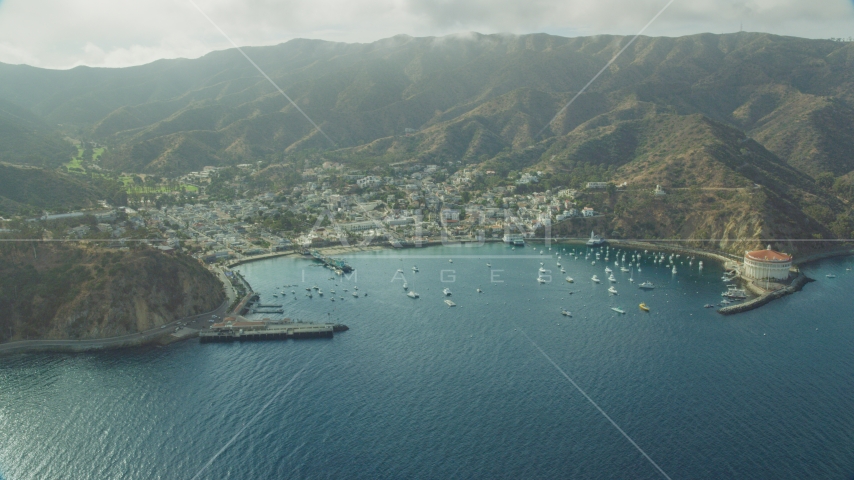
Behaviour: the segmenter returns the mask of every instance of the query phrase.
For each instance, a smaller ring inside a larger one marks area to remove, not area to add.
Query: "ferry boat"
[[[626,312],[620,308],[616,307],[611,307],[611,311],[612,310],[616,312],[621,314],[625,314]]]
[[[449,300],[445,300],[444,302],[449,306],[447,307],[455,307],[456,305],[453,301]]]
[[[592,281],[596,283],[600,283],[600,280],[597,275],[593,275],[591,279]]]
[[[643,311],[648,312],[651,310],[646,306],[646,304],[642,302],[642,303],[639,304],[639,308]]]
[[[746,299],[747,295],[744,289],[740,289],[735,285],[729,285],[727,291],[720,294],[724,297],[731,299]]]
[[[409,291],[407,294],[408,297],[415,299],[419,298],[419,294],[414,291]]]
[[[443,294],[446,296],[451,296],[452,294],[451,290],[448,288],[444,288],[443,290]]]
[[[609,286],[608,292],[613,295],[617,295],[618,292],[617,291],[615,288],[616,287],[611,286],[610,288]]]
[[[585,243],[589,247],[595,247],[603,245],[606,241],[601,237],[597,235],[596,236],[594,232],[591,232],[591,236],[590,239]]]
[[[655,286],[649,281],[644,281],[646,282],[642,282],[639,286],[640,289],[650,290],[655,288]]]

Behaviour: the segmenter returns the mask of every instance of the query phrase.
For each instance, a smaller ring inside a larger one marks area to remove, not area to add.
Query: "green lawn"
[[[86,173],[86,171],[82,164],[83,162],[83,156],[84,148],[77,146],[77,155],[71,158],[71,160],[63,165],[69,172],[78,173]],[[105,147],[102,147],[94,149],[91,161],[95,163],[99,158],[105,151]]]
[[[71,160],[63,165],[69,172],[81,173],[85,173],[85,170],[82,166],[82,160],[83,148],[78,147],[78,152],[76,156],[71,158]]]

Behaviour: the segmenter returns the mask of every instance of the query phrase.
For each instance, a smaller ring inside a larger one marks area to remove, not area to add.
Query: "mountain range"
[[[291,104],[236,49],[214,52],[197,59],[162,60],[146,65],[117,69],[78,67],[64,72],[0,63],[0,132],[12,124],[29,133],[18,142],[42,146],[36,155],[25,156],[21,147],[12,150],[17,163],[53,165],[64,155],[59,140],[65,135],[96,141],[109,147],[100,164],[115,171],[176,175],[211,165],[227,165],[259,160],[286,162],[290,156],[310,152],[355,166],[401,162],[481,164],[502,174],[530,168],[565,175],[592,165],[609,174],[609,180],[651,189],[656,183],[667,189],[716,188],[714,210],[720,212],[723,192],[759,185],[766,200],[752,213],[761,217],[752,232],[850,236],[854,225],[848,219],[848,198],[829,188],[835,182],[850,186],[854,168],[854,43],[743,32],[723,35],[701,34],[682,37],[639,37],[582,94],[578,93],[631,39],[606,35],[570,38],[541,34],[519,35],[470,34],[420,38],[401,35],[367,44],[349,44],[302,39],[271,47],[248,47],[243,50],[293,100]],[[704,229],[689,221],[691,232],[722,233],[723,224]],[[639,233],[633,221],[615,222],[627,230]],[[318,124],[324,135],[312,126],[295,105]]]

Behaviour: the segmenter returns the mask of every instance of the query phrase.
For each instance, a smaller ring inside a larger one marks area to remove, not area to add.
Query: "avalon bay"
[[[205,478],[663,478],[660,474],[542,354],[540,348],[672,478],[850,478],[854,472],[854,309],[852,259],[827,260],[804,268],[816,280],[801,291],[751,312],[726,317],[703,305],[719,303],[725,286],[716,262],[679,257],[675,270],[651,262],[651,252],[626,272],[603,258],[593,266],[584,246],[530,245],[521,249],[492,244],[476,248],[441,247],[363,252],[344,257],[356,272],[341,277],[303,257],[276,258],[237,266],[265,304],[281,304],[285,313],[249,316],[343,323],[351,328],[328,339],[206,344],[191,341],[166,347],[77,354],[25,354],[0,357],[0,479]],[[645,280],[656,285],[651,291],[637,288]],[[616,283],[609,282],[605,266],[612,268]]]

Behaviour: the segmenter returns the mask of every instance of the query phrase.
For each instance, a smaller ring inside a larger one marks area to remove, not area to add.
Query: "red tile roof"
[[[782,262],[792,261],[792,256],[782,253],[771,250],[760,250],[749,252],[745,256],[753,260],[765,261]]]

